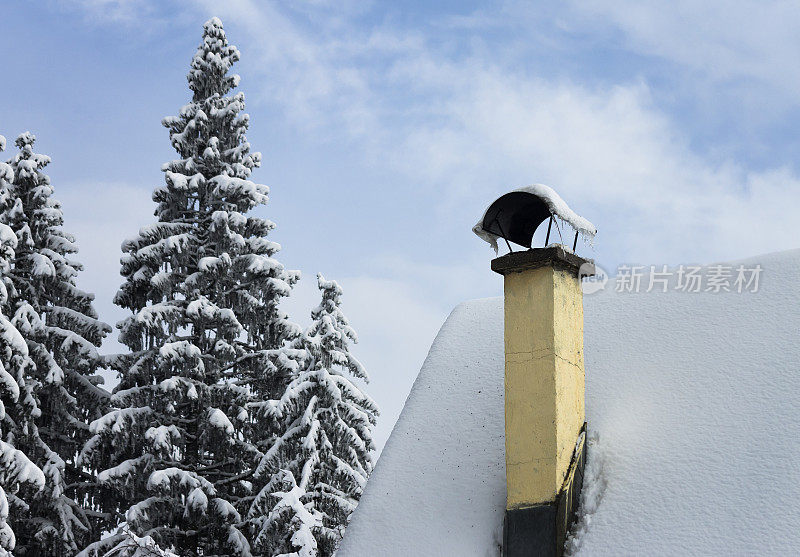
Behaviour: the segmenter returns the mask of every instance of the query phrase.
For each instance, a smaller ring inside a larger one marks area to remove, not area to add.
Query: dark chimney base
[[[582,431],[582,440],[577,447],[563,486],[554,503],[541,504],[528,507],[506,510],[504,523],[502,557],[562,557],[567,535],[576,517],[583,482],[586,457],[586,445],[585,438],[586,424]]]

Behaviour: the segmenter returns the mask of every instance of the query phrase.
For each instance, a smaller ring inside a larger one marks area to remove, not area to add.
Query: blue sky
[[[795,230],[800,201],[797,159],[800,116],[800,8],[791,2],[655,2],[614,0],[606,2],[372,2],[309,0],[293,2],[109,0],[5,1],[0,26],[0,49],[4,78],[0,93],[0,132],[10,140],[25,129],[37,134],[37,148],[54,159],[48,171],[65,208],[67,229],[77,234],[86,269],[80,285],[97,293],[99,312],[111,324],[124,315],[109,302],[119,284],[119,243],[153,218],[150,191],[163,180],[159,166],[174,156],[160,118],[176,113],[189,98],[185,75],[206,18],[221,16],[230,39],[243,53],[237,68],[251,117],[250,143],[265,156],[254,178],[271,187],[271,202],[264,212],[279,225],[272,238],[284,245],[278,259],[306,276],[286,308],[302,322],[317,299],[313,277],[319,270],[345,287],[344,309],[362,339],[356,350],[374,377],[369,390],[385,410],[377,439],[385,440],[434,335],[451,308],[463,299],[500,295],[503,283],[487,269],[492,252],[469,231],[487,203],[506,190],[538,181],[550,185],[600,229],[595,246],[581,248],[609,270],[621,262],[649,264],[720,261],[800,246]]]

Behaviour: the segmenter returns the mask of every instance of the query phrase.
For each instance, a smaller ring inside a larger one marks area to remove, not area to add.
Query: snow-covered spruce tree
[[[12,524],[15,517],[24,516],[30,510],[27,501],[44,487],[45,479],[43,472],[33,463],[28,454],[14,447],[28,448],[24,443],[38,409],[30,385],[26,380],[26,372],[33,364],[29,357],[26,342],[7,317],[9,308],[8,299],[10,262],[14,257],[14,249],[17,244],[17,237],[7,225],[0,223],[0,557],[11,556],[16,548],[16,537]],[[9,199],[10,183],[13,179],[13,169],[0,161],[0,205]],[[0,151],[5,148],[5,138],[0,135]]]
[[[83,267],[70,258],[78,251],[73,237],[62,230],[63,217],[60,205],[53,197],[53,187],[43,169],[50,161],[49,156],[33,153],[34,136],[26,131],[15,140],[19,152],[10,162],[14,177],[4,205],[2,219],[15,233],[17,244],[8,275],[10,280],[9,301],[12,322],[25,339],[33,365],[27,368],[28,380],[40,411],[29,433],[28,452],[46,476],[45,488],[30,502],[30,512],[16,518],[17,554],[73,555],[88,542],[100,536],[96,512],[98,508],[92,488],[92,478],[76,464],[76,458],[89,436],[88,423],[104,414],[107,409],[108,393],[97,386],[103,380],[95,375],[99,358],[97,348],[111,328],[98,320],[92,304],[94,296],[76,288],[76,276]]]
[[[326,281],[320,273],[317,284],[322,292],[322,302],[312,313],[313,324],[294,344],[305,352],[302,368],[280,399],[261,405],[283,423],[284,433],[265,454],[256,471],[256,478],[273,478],[255,498],[249,514],[254,530],[254,548],[262,555],[273,555],[277,552],[304,551],[310,555],[330,556],[334,553],[373,466],[371,453],[374,449],[372,431],[378,412],[377,405],[349,379],[348,375],[367,381],[368,377],[363,365],[349,352],[348,341],[357,342],[357,336],[339,307],[342,290],[335,281]],[[318,550],[312,552],[304,534],[310,528]]]
[[[124,242],[121,273],[125,279],[114,301],[133,313],[119,324],[121,340],[132,352],[111,359],[122,379],[111,400],[115,409],[91,425],[95,435],[87,444],[81,458],[88,465],[102,470],[98,478],[116,494],[120,516],[136,536],[150,535],[158,545],[184,555],[249,555],[249,543],[239,528],[242,518],[236,507],[248,506],[252,496],[249,477],[275,431],[264,431],[247,410],[253,398],[278,398],[286,383],[293,363],[280,349],[284,341],[300,332],[278,308],[279,300],[287,295],[300,274],[287,271],[272,257],[281,247],[266,237],[275,224],[248,213],[267,202],[268,187],[248,180],[252,170],[260,165],[260,154],[251,151],[245,136],[248,125],[243,93],[231,94],[240,78],[227,74],[240,52],[228,43],[220,19],[214,18],[205,23],[202,41],[192,61],[188,81],[194,97],[176,116],[163,119],[179,158],[164,165],[165,185],[154,190],[157,223],[142,228],[137,236]]]
[[[322,515],[313,508],[313,502],[304,502],[306,492],[298,486],[292,473],[287,470],[279,470],[263,488],[259,503],[255,508],[260,515],[253,518],[252,523],[255,527],[256,534],[254,552],[261,555],[282,555],[294,557],[317,557],[318,547],[314,534],[322,527]]]
[[[171,551],[162,549],[150,536],[138,537],[126,527],[122,531],[121,541],[119,541],[109,550],[103,554],[103,557],[179,557]]]

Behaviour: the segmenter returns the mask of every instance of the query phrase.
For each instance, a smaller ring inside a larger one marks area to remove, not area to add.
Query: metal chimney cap
[[[571,226],[576,232],[575,242],[579,233],[591,239],[598,232],[592,223],[575,213],[552,188],[541,184],[536,184],[514,190],[499,197],[488,207],[482,218],[473,228],[473,232],[493,246],[497,251],[497,239],[501,238],[527,248],[531,248],[532,238],[537,228],[547,219],[557,218]]]

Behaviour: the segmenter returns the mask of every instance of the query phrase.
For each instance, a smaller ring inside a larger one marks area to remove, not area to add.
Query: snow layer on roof
[[[337,555],[341,557],[388,556],[443,556],[496,555],[501,542],[505,493],[504,458],[503,374],[496,371],[503,369],[503,318],[494,298],[463,303],[454,309],[436,337],[398,420],[362,496]]]
[[[573,229],[582,234],[589,240],[593,239],[597,232],[596,228],[590,221],[574,212],[560,196],[551,187],[541,184],[534,184],[511,190],[515,192],[523,192],[530,193],[542,199],[548,207],[552,215],[569,224]],[[483,229],[483,223],[489,206],[472,230],[475,234],[491,245],[496,253],[498,250],[497,241],[500,237]]]
[[[797,414],[800,397],[800,296],[800,250],[753,258],[744,265],[760,263],[763,269],[759,293],[615,293],[612,280],[602,292],[585,296],[585,350],[589,436],[588,489],[601,496],[577,540],[575,555],[788,555],[800,548],[800,514],[795,509],[800,496],[800,421]],[[348,528],[339,556],[386,555],[437,555],[484,556],[498,554],[504,507],[502,298],[466,302],[455,309],[436,338]]]

